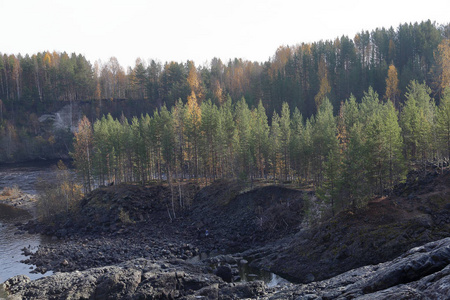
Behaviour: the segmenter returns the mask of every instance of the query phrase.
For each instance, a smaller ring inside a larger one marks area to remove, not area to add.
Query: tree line
[[[407,86],[411,80],[425,81],[436,96],[442,92],[442,72],[449,72],[442,68],[441,59],[448,51],[448,42],[441,52],[438,47],[450,37],[450,26],[428,22],[401,24],[396,28],[378,28],[371,31],[362,31],[351,38],[344,36],[331,40],[280,47],[267,62],[255,62],[238,59],[223,62],[217,58],[212,59],[208,65],[196,66],[191,60],[183,63],[137,59],[135,65],[125,70],[114,56],[105,62],[97,61],[92,64],[83,55],[73,53],[43,52],[31,55],[0,54],[0,98],[9,111],[14,111],[17,105],[37,108],[42,102],[55,101],[72,101],[110,99],[136,99],[150,101],[159,106],[172,107],[179,98],[186,99],[194,91],[199,101],[211,99],[212,103],[219,105],[226,101],[228,95],[235,100],[245,97],[250,106],[256,106],[260,100],[268,111],[279,110],[285,101],[291,107],[298,107],[301,112],[308,117],[316,112],[318,99],[326,95],[337,113],[341,101],[348,98],[352,92],[359,99],[370,86],[381,95],[385,93],[386,86],[385,77],[390,65],[394,65],[398,71],[399,91],[396,101],[403,101]]]
[[[344,36],[331,40],[280,47],[267,62],[255,62],[239,59],[223,62],[215,57],[207,65],[196,66],[191,60],[183,63],[136,60],[136,65],[125,70],[114,56],[105,62],[97,61],[92,64],[83,55],[53,52],[45,52],[29,55],[0,54],[0,162],[67,157],[70,148],[72,133],[67,130],[55,131],[50,123],[41,122],[39,118],[42,114],[57,111],[65,105],[84,107],[83,111],[91,122],[109,112],[116,118],[120,118],[121,111],[129,120],[137,112],[150,112],[165,105],[170,112],[181,98],[185,103],[193,91],[200,106],[207,99],[219,109],[231,98],[233,107],[237,100],[244,98],[250,108],[257,107],[260,101],[270,118],[275,110],[281,116],[283,103],[287,103],[293,111],[296,107],[305,119],[315,116],[324,98],[329,99],[335,115],[340,111],[341,101],[353,95],[361,100],[370,87],[385,101],[390,98],[396,109],[400,110],[406,99],[408,85],[411,80],[425,83],[430,89],[430,94],[438,104],[445,87],[450,85],[450,26],[428,22],[401,24],[396,28],[378,28],[371,31],[362,31],[351,38]]]
[[[145,183],[152,180],[166,181],[171,184],[185,180],[200,180],[207,183],[222,178],[238,178],[246,180],[262,179],[277,182],[313,183],[319,195],[329,200],[334,210],[361,207],[372,195],[381,195],[403,180],[408,168],[425,166],[427,161],[449,159],[450,146],[450,89],[446,89],[438,107],[431,95],[431,90],[426,84],[413,80],[408,86],[400,111],[396,109],[392,100],[383,100],[371,86],[358,101],[353,95],[341,103],[337,116],[333,115],[333,106],[327,97],[323,98],[316,114],[308,118],[304,117],[298,108],[291,109],[287,102],[283,103],[281,111],[268,116],[261,100],[255,107],[250,107],[244,97],[234,104],[230,97],[220,107],[210,100],[199,102],[193,91],[185,104],[180,98],[170,110],[164,105],[151,116],[147,114],[129,120],[124,117],[117,119],[109,115],[97,120],[92,124],[86,117],[80,121],[78,131],[75,135],[73,157],[87,191],[96,186],[112,183],[133,182]]]

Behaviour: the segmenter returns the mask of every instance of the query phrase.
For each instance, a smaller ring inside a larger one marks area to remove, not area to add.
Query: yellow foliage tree
[[[50,53],[48,52],[46,52],[43,60],[45,65],[45,66],[50,67],[52,64],[52,57]]]
[[[392,101],[394,105],[394,107],[397,107],[398,97],[399,99],[400,92],[398,88],[398,83],[399,83],[397,70],[395,66],[391,63],[388,70],[388,74],[386,80],[386,88],[385,99],[388,100]]]
[[[201,121],[201,110],[197,100],[196,94],[192,91],[190,97],[189,95],[187,100],[186,117],[185,115],[186,122],[185,127],[188,144],[187,151],[188,149],[188,156],[190,156],[189,154],[192,150],[194,174],[195,178],[198,178],[199,143],[200,139],[201,129],[200,131]]]
[[[320,85],[319,90],[315,97],[316,108],[318,109],[320,106],[322,102],[327,96],[330,92],[331,91],[331,87],[328,80],[328,73],[324,57],[322,56],[319,63],[318,70],[318,74],[320,81]]]
[[[440,93],[442,93],[446,88],[450,88],[450,40],[444,39],[439,45],[437,50],[435,54],[436,66],[435,72],[437,73],[436,84]]]
[[[198,73],[194,63],[192,61],[188,61],[189,71],[187,79],[189,85],[192,92],[195,93],[196,97],[199,101],[202,101],[204,97],[204,93],[203,88],[201,83],[201,79]]]

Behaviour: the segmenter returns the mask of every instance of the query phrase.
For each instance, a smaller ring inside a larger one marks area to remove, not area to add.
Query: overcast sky
[[[104,62],[114,55],[123,67],[134,66],[136,58],[183,62],[189,59],[199,65],[218,57],[225,62],[236,57],[259,62],[267,61],[280,45],[292,45],[330,39],[346,35],[351,38],[363,29],[370,31],[378,27],[397,28],[400,23],[421,21],[430,19],[440,24],[450,23],[450,0],[409,1],[385,0],[364,1],[360,0],[312,0],[308,1],[278,0],[162,0],[158,1],[148,0],[0,0],[0,52],[8,54],[32,54],[45,51],[53,51],[83,54],[92,63],[100,58]]]

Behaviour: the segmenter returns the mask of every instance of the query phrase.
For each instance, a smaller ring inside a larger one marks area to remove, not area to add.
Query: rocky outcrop
[[[271,288],[265,287],[263,282],[259,281],[236,283],[228,283],[209,271],[206,264],[192,264],[182,260],[175,259],[166,261],[158,260],[137,259],[113,266],[90,269],[82,272],[59,273],[33,281],[25,276],[16,276],[3,283],[10,294],[10,299],[183,299],[308,299],[442,299],[450,294],[450,238],[446,238],[410,250],[394,260],[376,265],[367,266],[355,269],[323,281],[306,284],[288,284]]]
[[[265,290],[264,283],[258,281],[247,284],[241,283],[226,283],[217,276],[207,272],[205,267],[193,265],[180,260],[160,261],[155,261],[144,259],[137,259],[118,265],[91,269],[81,272],[77,271],[69,273],[59,273],[30,282],[26,276],[15,276],[4,283],[6,289],[10,294],[11,299],[18,299],[22,298],[29,299],[231,299],[254,298],[264,295]]]
[[[88,238],[76,240],[69,240],[62,244],[56,243],[52,245],[40,246],[37,251],[33,253],[25,252],[26,248],[22,250],[24,255],[29,255],[29,258],[22,260],[24,263],[37,265],[32,273],[44,273],[48,270],[63,272],[80,271],[92,268],[117,264],[126,261],[138,258],[157,259],[187,259],[199,254],[199,249],[190,244],[184,243],[173,239],[169,240],[162,237],[158,238],[151,237],[145,230],[136,234],[121,238],[117,236],[99,236],[95,238]]]
[[[403,192],[397,191],[401,195],[374,199],[365,208],[355,212],[343,211],[317,225],[310,228],[301,228],[291,237],[284,237],[285,243],[281,246],[281,239],[271,244],[265,244],[263,249],[251,248],[243,255],[250,258],[252,267],[266,268],[275,273],[287,275],[302,283],[327,279],[352,269],[367,265],[372,265],[391,260],[412,248],[450,236],[450,172],[440,175],[430,174],[418,185],[416,180],[402,188]]]
[[[65,130],[69,129],[72,132],[76,132],[77,128],[77,124],[81,117],[81,112],[79,107],[75,104],[70,104],[66,105],[56,112],[51,114],[44,114],[39,117],[38,120],[41,123],[50,123],[55,131],[60,130]]]
[[[410,250],[394,260],[376,265],[361,267],[323,281],[297,286],[278,292],[272,299],[295,299],[316,299],[440,299],[450,296],[450,238],[446,238]]]

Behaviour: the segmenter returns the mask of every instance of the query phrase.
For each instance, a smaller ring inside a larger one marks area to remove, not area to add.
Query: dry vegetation
[[[11,187],[4,187],[0,194],[0,199],[5,200],[10,199],[14,199],[19,197],[22,193],[22,192],[17,185],[15,185]]]

